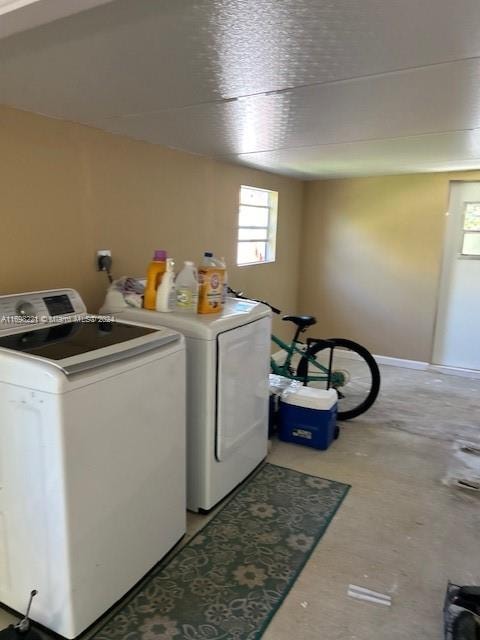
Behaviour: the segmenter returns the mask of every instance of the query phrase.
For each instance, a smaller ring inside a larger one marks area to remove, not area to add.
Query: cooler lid
[[[320,410],[330,410],[336,403],[338,399],[337,393],[335,389],[324,390],[312,387],[301,387],[295,390],[287,391],[281,398],[281,402],[288,404],[305,408]]]

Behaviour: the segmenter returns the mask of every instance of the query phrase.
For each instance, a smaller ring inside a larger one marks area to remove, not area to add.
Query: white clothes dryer
[[[186,337],[187,353],[187,508],[193,511],[209,510],[249,475],[267,455],[268,435],[268,405],[269,393],[268,382],[271,336],[271,310],[265,305],[253,301],[228,298],[222,313],[206,315],[176,312],[162,313],[127,306],[120,292],[109,292],[101,312],[114,314],[116,318],[170,327],[182,333]]]

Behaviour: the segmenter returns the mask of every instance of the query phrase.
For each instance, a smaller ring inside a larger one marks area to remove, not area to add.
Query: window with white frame
[[[240,191],[238,225],[237,265],[255,264],[275,261],[275,253],[277,218],[278,192],[241,185]]]

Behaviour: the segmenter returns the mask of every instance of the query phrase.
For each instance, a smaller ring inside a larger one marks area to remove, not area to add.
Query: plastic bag
[[[298,381],[282,376],[276,374],[270,373],[269,376],[269,385],[270,393],[280,397],[283,397],[288,394],[294,392],[303,386],[302,382]]]
[[[136,278],[124,276],[114,281],[110,286],[107,292],[108,307],[116,309],[122,306],[129,306],[137,308],[141,308],[143,305],[143,295],[145,287],[145,280],[141,280]]]

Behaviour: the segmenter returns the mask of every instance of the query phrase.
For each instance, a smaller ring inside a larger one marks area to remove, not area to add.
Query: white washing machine
[[[88,314],[77,291],[66,289],[0,297],[0,602],[15,610],[22,611],[31,589],[39,590],[31,608],[32,619],[66,638],[74,638],[132,588],[177,542],[185,532],[185,342],[178,332],[157,326],[148,327],[126,322],[109,322]]]
[[[219,314],[203,315],[174,312],[164,313],[128,307],[119,292],[108,293],[101,313],[114,313],[115,318],[168,326],[177,330],[186,337],[187,349],[187,508],[193,511],[209,510],[251,473],[266,456],[268,441],[268,382],[271,336],[271,310],[258,302],[228,298],[223,312]]]

